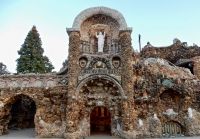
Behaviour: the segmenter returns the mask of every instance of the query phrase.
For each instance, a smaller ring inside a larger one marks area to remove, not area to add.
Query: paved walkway
[[[37,139],[35,138],[34,137],[35,132],[34,128],[30,128],[32,129],[20,130],[9,130],[9,134],[1,136],[0,135],[0,139]],[[119,138],[110,136],[110,134],[105,132],[99,133],[101,132],[93,132],[90,137],[84,138],[87,139],[121,139]],[[200,137],[182,137],[180,138],[172,138],[175,139],[200,139]],[[60,138],[50,138],[53,139],[62,139]],[[164,139],[168,139],[166,138],[161,138]],[[46,139],[48,138],[43,138]]]
[[[33,128],[28,128],[30,129],[20,130],[8,130],[9,132],[10,133],[2,136],[0,136],[0,139],[37,139],[34,137],[35,133],[35,129]],[[60,139],[58,138],[50,138],[53,139]],[[45,139],[47,139],[46,137]]]
[[[121,138],[114,137],[110,135],[110,132],[101,131],[103,132],[99,131],[94,131],[96,132],[92,132],[90,137],[85,138],[88,139],[119,139]]]

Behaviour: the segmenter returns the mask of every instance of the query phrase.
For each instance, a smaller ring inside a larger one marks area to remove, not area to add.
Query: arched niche
[[[109,84],[116,88],[117,92],[119,97],[123,99],[124,98],[126,98],[124,94],[124,92],[121,86],[113,77],[106,75],[92,75],[88,77],[81,82],[79,84],[77,87],[75,94],[74,98],[75,97],[77,100],[81,91],[82,92],[84,90],[81,90],[82,87],[87,86],[88,83],[93,84],[91,83],[95,80],[101,80],[103,81],[99,81],[103,83]],[[104,89],[105,93],[106,92],[108,91]]]
[[[96,33],[103,32],[101,33],[105,32],[106,36],[105,37],[105,44],[107,44],[111,42],[111,40],[118,39],[120,26],[118,22],[116,20],[109,16],[101,14],[97,14],[88,18],[84,21],[82,23],[80,27],[81,39],[81,40],[90,42],[91,43],[94,45],[97,43]]]
[[[90,17],[94,15],[101,14],[112,17],[114,19],[117,21],[120,27],[120,29],[124,29],[128,27],[127,26],[125,19],[122,14],[118,11],[117,10],[105,7],[92,7],[87,9],[86,9],[77,15],[74,21],[72,28],[78,29],[79,30],[82,23],[84,21]]]
[[[160,102],[163,107],[161,107],[165,110],[164,111],[168,109],[172,109],[177,112],[178,111],[180,110],[183,105],[182,102],[182,98],[183,100],[184,96],[178,92],[172,89],[169,89],[165,90],[160,94],[159,99],[160,97]]]

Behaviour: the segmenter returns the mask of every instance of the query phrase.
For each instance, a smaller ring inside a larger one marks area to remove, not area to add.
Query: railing
[[[0,88],[13,87],[45,87],[62,86],[67,86],[68,84],[68,75],[64,75],[48,74],[24,74],[20,75],[1,75],[0,78]]]

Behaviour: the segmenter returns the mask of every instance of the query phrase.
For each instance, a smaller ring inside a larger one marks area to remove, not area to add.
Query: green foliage
[[[42,44],[41,40],[35,26],[33,26],[31,30],[28,34],[18,53],[21,56],[16,60],[17,64],[17,69],[16,67],[17,73],[24,73],[22,74],[29,73],[48,73],[53,71],[54,67],[47,56],[43,56],[44,50],[41,46]]]

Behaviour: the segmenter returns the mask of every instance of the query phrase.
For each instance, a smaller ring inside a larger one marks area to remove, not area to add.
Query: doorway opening
[[[111,135],[111,115],[107,108],[103,107],[98,107],[94,108],[90,115],[90,122],[91,134],[98,134],[100,133],[107,134]]]
[[[34,122],[34,118],[36,111],[36,105],[33,99],[28,96],[24,95],[18,95],[13,104],[11,106],[10,110],[10,114],[12,118],[9,123],[8,125],[8,129],[17,130],[22,130],[30,128],[34,128],[35,126]]]
[[[166,138],[173,137],[179,137],[185,134],[185,128],[182,126],[177,122],[173,121],[168,121],[170,122],[167,122],[162,125],[162,129],[163,137],[168,137]]]
[[[193,64],[191,63],[186,63],[178,66],[181,67],[189,69],[192,74],[194,75],[194,73]]]

